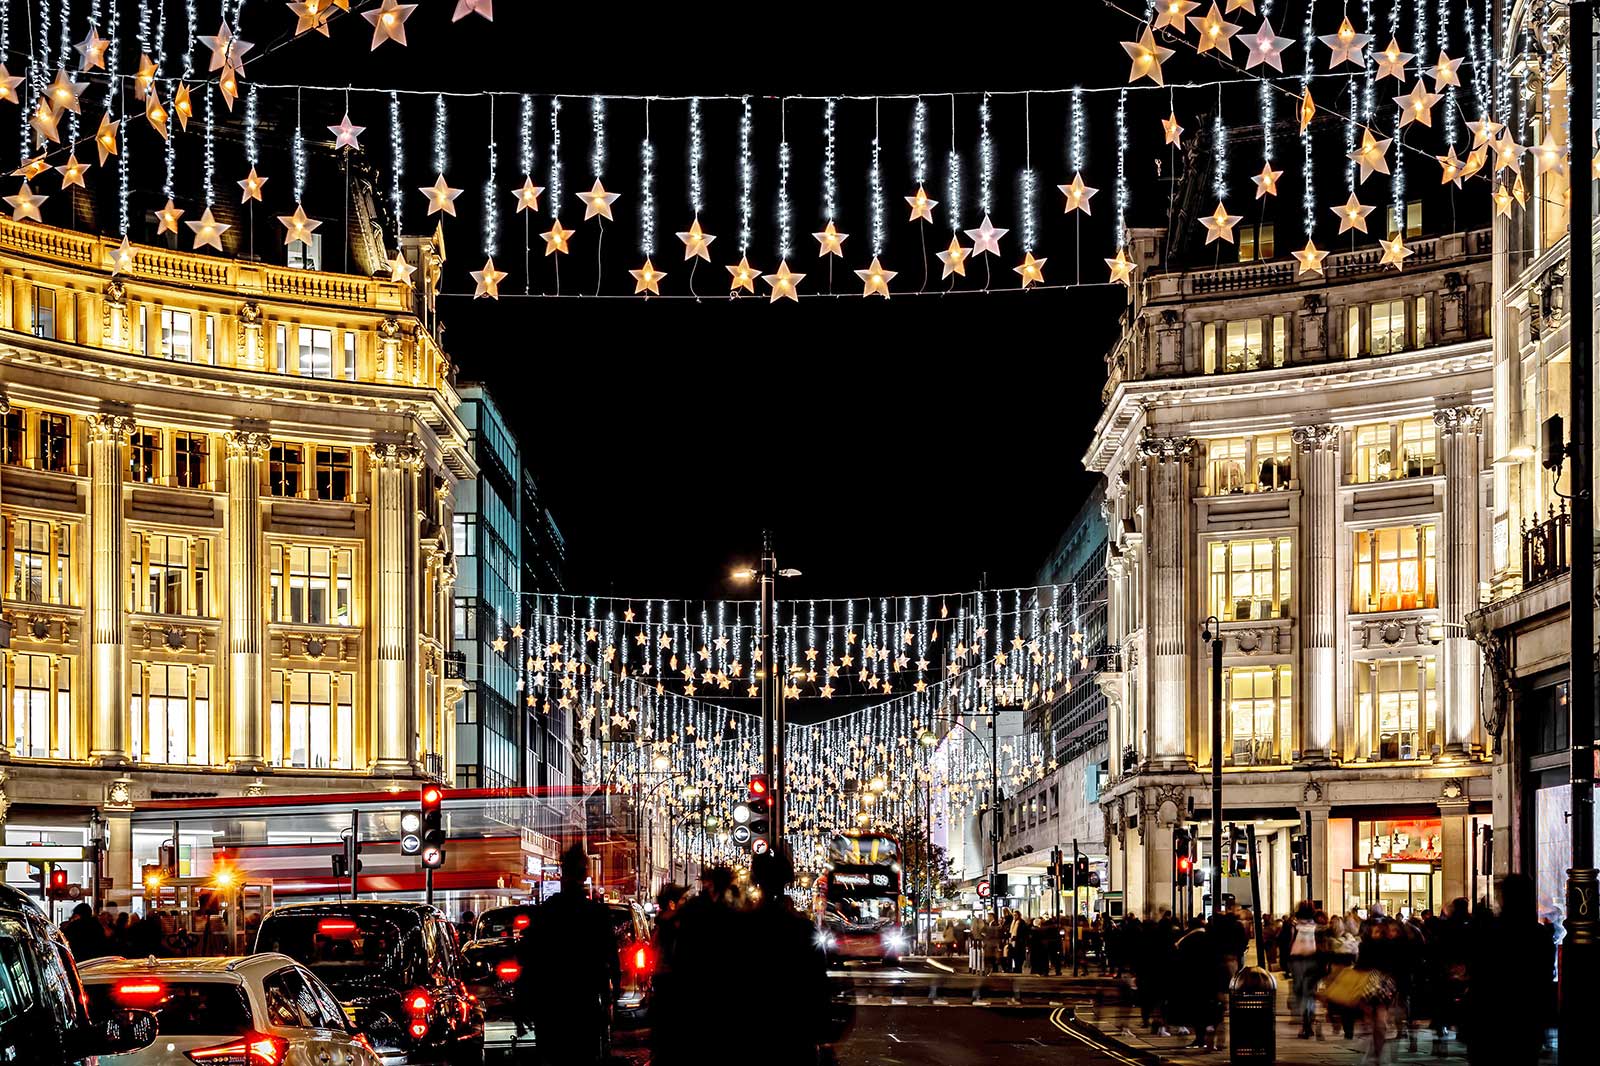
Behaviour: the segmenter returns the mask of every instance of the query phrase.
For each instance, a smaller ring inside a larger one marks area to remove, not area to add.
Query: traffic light
[[[1173,834],[1174,873],[1177,885],[1181,888],[1187,887],[1194,883],[1193,877],[1194,873],[1189,834],[1182,826],[1174,826]]]
[[[1089,860],[1087,855],[1081,854],[1076,856],[1073,884],[1075,889],[1089,886],[1090,882],[1089,873]]]
[[[736,824],[734,839],[739,842],[738,827],[748,830],[742,843],[747,843],[753,854],[762,854],[768,851],[771,845],[770,799],[769,781],[765,775],[757,774],[749,779],[745,803],[741,805],[744,809],[745,819],[742,826],[738,824],[740,812],[736,807],[734,814]]]
[[[48,870],[48,884],[47,895],[50,900],[57,900],[67,898],[68,878],[66,870],[59,866],[50,866]]]
[[[336,880],[343,881],[349,876],[347,851],[342,851],[331,856],[331,864],[333,876]]]
[[[446,857],[445,845],[446,839],[442,824],[442,812],[443,790],[437,785],[423,786],[420,795],[421,858],[424,868],[437,869],[443,865]]]
[[[1235,826],[1231,828],[1232,860],[1229,876],[1245,876],[1249,875],[1251,857],[1247,833],[1243,827]]]
[[[400,848],[403,855],[414,856],[421,852],[422,844],[420,835],[422,823],[421,816],[418,811],[404,811],[400,817],[400,827],[401,831]]]
[[[1306,846],[1308,842],[1307,838],[1301,834],[1291,838],[1291,869],[1294,876],[1302,876],[1306,875]]]

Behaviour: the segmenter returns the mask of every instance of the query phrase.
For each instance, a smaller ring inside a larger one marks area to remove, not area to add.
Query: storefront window
[[[1438,912],[1447,901],[1441,900],[1443,852],[1442,819],[1421,817],[1355,822],[1354,865],[1343,872],[1344,909],[1354,909],[1364,917],[1379,905],[1388,916],[1403,918],[1429,910]]]
[[[1358,532],[1356,536],[1352,612],[1381,612],[1436,607],[1436,527],[1430,524]]]

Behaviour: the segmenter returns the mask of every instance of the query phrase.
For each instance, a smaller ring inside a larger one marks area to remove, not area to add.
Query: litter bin
[[[1234,1064],[1271,1064],[1275,1062],[1276,1048],[1275,1014],[1276,981],[1268,971],[1259,967],[1246,967],[1237,972],[1230,985],[1229,1041],[1231,1054],[1230,1062]]]

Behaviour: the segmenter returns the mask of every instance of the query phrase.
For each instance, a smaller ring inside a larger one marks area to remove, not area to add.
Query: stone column
[[[266,434],[240,430],[227,435],[228,523],[228,612],[227,635],[229,657],[228,762],[237,771],[258,771],[265,766],[263,715],[264,653],[262,604],[264,592],[259,493],[262,457],[270,445]]]
[[[237,366],[247,369],[261,370],[266,368],[267,354],[265,350],[263,335],[263,314],[259,304],[252,300],[242,305],[239,315],[238,351],[236,357]]]
[[[1301,667],[1303,697],[1300,719],[1300,734],[1296,739],[1302,763],[1313,764],[1331,762],[1336,713],[1337,649],[1337,618],[1335,569],[1339,431],[1335,425],[1321,424],[1293,429],[1293,439],[1299,449],[1299,478],[1302,488],[1302,520],[1300,541],[1301,587],[1291,592],[1299,597],[1302,635]]]
[[[1150,570],[1145,609],[1145,627],[1149,636],[1150,684],[1148,764],[1156,768],[1178,768],[1193,764],[1186,747],[1187,697],[1190,685],[1189,669],[1190,623],[1187,610],[1189,470],[1197,445],[1193,437],[1154,437],[1147,434],[1139,445],[1139,454],[1145,461],[1149,484],[1145,522]]]
[[[416,544],[415,476],[421,464],[420,452],[408,445],[380,444],[369,450],[373,488],[371,553],[370,632],[375,651],[375,672],[371,688],[374,701],[374,769],[380,773],[413,774],[417,772],[418,703],[413,683],[413,600],[409,581]]]
[[[1462,406],[1435,411],[1434,420],[1440,431],[1445,472],[1444,523],[1441,531],[1442,555],[1440,570],[1440,617],[1443,623],[1443,718],[1440,729],[1445,757],[1465,756],[1472,747],[1479,696],[1479,653],[1465,627],[1465,616],[1478,607],[1480,447],[1484,409]]]
[[[90,758],[101,765],[121,765],[128,762],[128,708],[125,696],[124,600],[126,575],[123,564],[122,446],[132,427],[132,420],[122,415],[100,413],[87,420],[89,475],[91,652],[90,661],[91,715]]]
[[[1344,906],[1341,884],[1342,871],[1329,871],[1328,825],[1329,807],[1325,804],[1307,806],[1310,817],[1310,836],[1311,876],[1309,880],[1310,897],[1330,913],[1342,913]],[[1330,897],[1330,892],[1338,892],[1339,898]]]
[[[1452,783],[1446,786],[1446,796],[1456,792],[1454,798],[1440,799],[1439,806],[1441,817],[1441,837],[1440,846],[1442,858],[1441,900],[1446,903],[1459,897],[1472,899],[1468,874],[1471,843],[1468,832],[1469,803],[1458,783]]]

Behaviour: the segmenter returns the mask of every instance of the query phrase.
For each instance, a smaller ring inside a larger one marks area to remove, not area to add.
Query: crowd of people
[[[1073,969],[1072,953],[1074,944],[1072,920],[1065,915],[1028,918],[1006,907],[994,918],[981,914],[970,920],[952,918],[939,923],[933,936],[934,950],[948,956],[967,957],[970,972],[1057,975]],[[1097,914],[1093,920],[1080,915],[1077,920],[1076,943],[1080,968],[1093,962],[1105,966],[1103,917]]]
[[[150,910],[138,915],[121,909],[115,901],[107,901],[97,911],[87,903],[77,904],[61,928],[75,959],[80,962],[107,956],[136,957],[218,953],[230,953],[224,921],[216,911],[209,912],[208,919],[198,930],[183,926],[176,911]],[[246,945],[253,940],[254,929],[262,915],[253,911],[246,919],[244,933]]]

